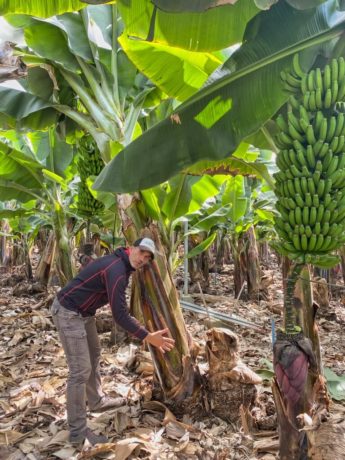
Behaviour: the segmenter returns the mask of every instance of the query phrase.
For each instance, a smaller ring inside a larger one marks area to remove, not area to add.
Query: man
[[[119,248],[112,254],[101,257],[91,262],[80,271],[78,275],[59,291],[52,305],[52,315],[59,334],[66,357],[69,370],[66,395],[67,403],[67,420],[70,431],[70,443],[79,444],[86,439],[92,444],[108,442],[105,436],[95,434],[87,427],[86,406],[86,398],[90,410],[97,411],[120,405],[122,401],[105,396],[101,389],[100,366],[100,360],[101,350],[94,316],[97,309],[109,302],[115,322],[135,337],[159,348],[163,353],[172,349],[174,345],[174,340],[166,336],[169,332],[168,328],[150,334],[129,312],[126,304],[125,291],[131,274],[134,270],[139,269],[154,259],[155,251],[154,242],[149,238],[141,238],[135,242],[133,246],[128,248]]]

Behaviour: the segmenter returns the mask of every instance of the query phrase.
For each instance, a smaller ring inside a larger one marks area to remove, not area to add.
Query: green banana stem
[[[90,68],[81,58],[77,56],[78,62],[82,70],[84,75],[88,82],[93,93],[95,98],[100,106],[103,107],[109,116],[111,118],[115,121],[120,129],[122,128],[122,122],[116,112],[116,108],[112,101],[107,98],[107,93],[106,89],[107,85],[104,79],[102,79],[102,86],[100,86],[98,82],[95,78]]]
[[[64,105],[54,105],[54,108],[58,111],[64,114],[73,120],[78,124],[94,138],[101,153],[103,161],[107,163],[111,160],[110,149],[109,141],[111,140],[107,133],[100,131],[97,127],[87,115],[82,114],[68,106]]]
[[[119,91],[118,74],[118,62],[117,58],[118,54],[118,37],[119,33],[118,26],[118,11],[116,3],[115,5],[112,5],[112,21],[113,25],[112,30],[112,43],[111,66],[111,72],[114,80],[113,87],[113,94],[115,102],[119,112],[123,112],[124,108],[124,100],[123,103],[123,107],[121,107]]]
[[[71,258],[71,249],[67,230],[66,221],[66,217],[64,212],[63,207],[57,200],[54,204],[53,218],[54,224],[54,231],[57,243],[58,259],[58,272],[61,283],[65,284],[68,281],[72,279],[74,275],[73,270]]]
[[[82,102],[98,126],[100,128],[106,132],[113,140],[117,140],[120,134],[118,129],[116,128],[115,123],[106,116],[104,111],[94,100],[89,94],[86,90],[81,78],[73,74],[65,69],[60,69],[62,74],[65,79],[75,92],[80,98]]]
[[[301,331],[296,328],[297,324],[296,317],[296,313],[294,303],[294,294],[296,283],[297,283],[304,265],[302,264],[295,264],[292,268],[288,276],[285,293],[284,303],[285,313],[285,334],[294,334]]]

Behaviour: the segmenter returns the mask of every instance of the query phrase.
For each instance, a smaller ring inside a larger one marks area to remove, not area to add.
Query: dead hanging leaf
[[[175,123],[181,125],[181,121],[180,118],[178,114],[172,114],[170,117],[172,123]]]

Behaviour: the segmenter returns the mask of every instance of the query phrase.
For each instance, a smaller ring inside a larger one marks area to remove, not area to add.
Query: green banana
[[[318,139],[323,141],[323,143],[326,139],[328,130],[328,122],[327,118],[323,118],[322,122],[321,120],[320,129],[318,135]]]
[[[311,207],[312,205],[312,198],[310,194],[311,193],[306,193],[305,196],[305,203],[307,207]]]
[[[317,235],[319,235],[321,231],[321,226],[320,222],[317,222],[316,220],[314,227],[314,233]]]
[[[299,108],[298,108],[300,116],[300,123],[301,125],[303,119],[303,123],[306,123],[307,127],[310,123],[310,120],[309,113],[306,108],[302,105],[299,105]],[[345,109],[344,110],[345,112]],[[302,128],[302,125],[301,126]]]
[[[300,251],[301,249],[301,245],[300,238],[298,234],[294,233],[292,238],[292,242],[296,250]]]
[[[283,131],[288,131],[288,125],[284,118],[282,114],[279,114],[277,118],[276,119],[276,123],[278,127],[279,128]]]
[[[295,195],[295,199],[297,206],[302,207],[304,207],[305,203],[300,194],[298,193]]]
[[[320,203],[319,198],[320,197],[316,194],[315,194],[313,195],[312,196],[312,205],[316,208],[318,207]]]
[[[324,171],[328,171],[327,170],[330,165],[330,163],[333,157],[333,152],[329,148],[326,154],[323,159],[322,163],[322,167]]]
[[[302,224],[298,226],[300,236],[301,235],[305,233],[305,228],[303,224]]]
[[[317,216],[317,208],[314,206],[313,205],[310,209],[309,218],[309,223],[312,227],[313,226],[316,224]]]
[[[303,251],[307,251],[308,247],[308,240],[306,234],[302,234],[304,235],[301,235],[300,240],[301,247]]]
[[[320,68],[316,68],[315,71],[315,85],[314,83],[315,89],[319,89],[322,94],[323,90],[323,82],[322,73]]]
[[[308,91],[312,92],[315,89],[314,84],[315,74],[315,70],[313,69],[309,71],[308,76],[307,83]]]
[[[308,145],[306,149],[306,156],[308,164],[310,168],[314,168],[316,163],[313,147],[310,145]]]
[[[296,221],[295,214],[298,209],[301,209],[297,207],[296,206],[295,210],[290,210],[289,215],[289,222],[292,227],[295,227],[296,223]]]
[[[302,211],[302,221],[304,225],[308,225],[309,223],[309,209],[308,207],[304,207]],[[298,209],[298,207],[295,208]]]
[[[316,191],[315,185],[313,180],[310,176],[307,180],[307,184],[309,193],[313,196],[315,195]],[[318,196],[317,194],[316,196]]]
[[[305,228],[305,233],[308,239],[309,238],[310,238],[312,234],[312,230],[310,226],[311,225],[306,225]]]
[[[306,74],[302,69],[299,62],[299,56],[297,52],[293,57],[292,64],[293,70],[295,73],[299,78],[303,78]]]
[[[321,232],[318,236],[317,234],[317,239],[314,250],[317,252],[318,251],[319,251],[322,246],[324,241],[324,237],[322,233]]]
[[[303,176],[300,179],[301,188],[304,196],[308,193],[308,187],[307,178]]]
[[[329,119],[328,120],[328,129],[326,138],[327,142],[329,142],[333,139],[337,125],[337,121],[335,117],[333,116]]]
[[[331,88],[331,69],[329,65],[327,65],[324,67],[323,78],[323,87],[325,92],[327,92],[327,90]]]
[[[328,223],[327,221],[322,224],[321,233],[325,236],[327,235],[330,227],[329,221]]]
[[[338,82],[342,82],[344,80],[345,76],[345,60],[343,56],[340,56],[338,59]]]
[[[316,221],[320,223],[321,224],[323,218],[324,212],[324,205],[322,204],[320,204],[319,208],[317,210],[317,214]]]
[[[329,109],[331,107],[332,99],[332,91],[329,87],[326,91],[324,99],[324,103],[323,105],[325,109]]]
[[[335,153],[339,153],[344,151],[345,143],[345,135],[342,135],[338,137],[339,141],[338,139],[337,151],[336,149]]]
[[[297,150],[296,153],[296,157],[298,162],[302,167],[305,166],[307,167],[307,162],[306,158],[304,154],[301,150]]]
[[[301,197],[304,196],[304,193],[303,193],[299,178],[295,178],[294,181],[294,187],[296,194],[297,196],[297,194],[301,196]]]
[[[290,210],[291,215],[290,213],[289,216],[289,220],[290,224],[294,223],[294,225],[300,225],[302,222],[302,212],[301,208],[297,206],[292,212],[292,214]]]
[[[300,165],[297,159],[297,157],[296,153],[294,149],[289,149],[288,153],[290,162],[290,168],[293,164],[298,170],[300,167]]]
[[[287,186],[289,193],[289,195],[292,199],[295,196],[296,192],[294,188],[294,184],[292,180],[288,180],[287,182]]]
[[[335,156],[333,156],[330,162],[330,164],[325,172],[327,176],[331,176],[336,170],[339,162],[339,157]]]
[[[344,127],[345,117],[344,113],[338,113],[336,117],[336,128],[334,134],[334,136],[340,136]]]
[[[334,136],[331,141],[329,146],[332,152],[336,152],[338,148],[339,141],[339,137],[335,136]]]
[[[316,97],[316,91],[311,91],[310,93],[308,102],[310,111],[316,111],[319,107],[317,106]],[[321,101],[321,106],[322,108],[322,99]]]
[[[308,246],[308,251],[314,251],[317,240],[317,235],[313,234],[312,234],[309,239]]]
[[[331,61],[331,78],[332,82],[338,82],[338,62],[336,58],[333,58]]]

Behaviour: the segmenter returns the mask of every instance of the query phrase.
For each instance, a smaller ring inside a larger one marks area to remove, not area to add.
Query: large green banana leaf
[[[86,6],[86,4],[78,0],[37,0],[33,1],[27,0],[0,0],[0,17],[11,13],[22,14],[26,14],[39,17],[49,17],[69,11],[77,11]]]
[[[182,101],[186,99],[196,92],[206,81],[211,73],[221,64],[221,60],[209,53],[196,52],[192,53],[183,49],[149,41],[137,40],[130,39],[124,34],[119,39],[120,44],[127,55],[140,71],[146,75],[153,81],[155,81],[158,87],[170,96]]]
[[[0,95],[4,96],[0,103],[0,112],[15,119],[20,120],[23,126],[27,125],[27,117],[30,116],[31,128],[45,128],[44,119],[38,117],[44,107],[50,113],[45,118],[50,124],[56,122],[57,114],[54,109],[70,117],[93,135],[102,151],[107,153],[103,156],[107,162],[115,153],[113,146],[106,146],[109,140],[128,143],[138,129],[136,122],[141,112],[141,106],[152,107],[165,94],[154,90],[152,84],[144,77],[139,75],[137,70],[116,42],[117,34],[121,32],[121,27],[113,26],[117,7],[106,5],[96,7],[90,6],[77,13],[68,13],[45,20],[24,16],[12,16],[11,22],[25,27],[25,39],[29,49],[23,47],[24,61],[30,66],[29,77],[22,92],[14,89],[0,87]],[[157,80],[164,67],[164,77],[160,86],[171,95],[179,94],[180,99],[184,99],[196,91],[219,64],[221,60],[208,53],[191,53],[157,44],[154,54],[152,44],[144,49],[145,43],[139,43],[142,58],[147,61],[155,54]],[[63,90],[62,83],[67,81],[88,111],[88,115],[65,106],[74,102],[73,95],[62,101],[61,94]],[[34,85],[36,75],[40,77],[40,85]],[[125,119],[125,123],[116,130],[120,119]]]
[[[42,175],[41,173],[42,167],[39,162],[38,162],[31,157],[5,143],[0,140],[0,192],[1,200],[6,201],[14,199],[24,202],[31,201],[36,194],[37,197],[42,189]]]
[[[187,2],[184,0],[151,0],[156,6],[164,11],[180,13],[183,12],[195,12],[204,11],[211,8],[218,7],[225,4],[235,4],[237,0],[190,0]],[[288,4],[298,9],[305,9],[317,6],[325,2],[327,0],[286,0]],[[278,0],[256,0],[255,3],[257,7],[265,10],[270,8],[274,4],[278,2]]]
[[[239,0],[233,5],[225,5],[198,13],[169,13],[156,9],[150,0],[118,0],[118,6],[126,26],[126,32],[129,36],[158,43],[171,45],[193,51],[207,51],[220,50],[241,42],[247,22],[259,12],[253,0]]]
[[[104,169],[95,183],[95,188],[111,191],[126,192],[148,188],[163,181],[202,159],[217,160],[230,156],[236,149],[242,140],[258,131],[278,110],[286,102],[288,95],[283,91],[280,79],[281,70],[290,68],[294,53],[305,50],[303,62],[308,69],[325,43],[343,34],[345,20],[345,12],[338,9],[338,1],[330,0],[317,8],[298,12],[284,2],[280,2],[269,10],[258,14],[249,24],[246,31],[244,45],[234,54],[210,83],[176,109],[174,115],[158,124],[138,138],[115,157]]]

